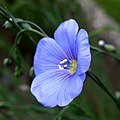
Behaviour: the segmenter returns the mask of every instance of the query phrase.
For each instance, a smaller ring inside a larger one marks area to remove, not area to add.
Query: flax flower
[[[64,106],[68,105],[71,101],[81,93],[83,86],[84,81],[86,77],[86,72],[89,68],[91,60],[90,45],[89,46],[88,36],[87,32],[83,29],[78,30],[78,25],[75,20],[71,19],[60,24],[54,34],[54,39],[50,38],[51,37],[46,37],[40,40],[37,46],[37,47],[34,58],[34,64],[35,76],[36,76],[33,81],[31,87],[31,91],[32,93],[36,98],[38,102],[47,107]]]

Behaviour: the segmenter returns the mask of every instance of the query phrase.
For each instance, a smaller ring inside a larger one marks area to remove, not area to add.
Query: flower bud
[[[34,75],[34,68],[32,66],[29,71],[29,74],[32,78]]]
[[[7,66],[11,64],[12,62],[13,61],[9,58],[5,58],[3,62],[4,65]]]
[[[23,84],[19,85],[18,89],[19,87],[19,91],[20,90],[23,92],[29,91],[29,86],[26,84]]]
[[[23,19],[17,18],[14,20],[24,29],[32,29],[30,25],[27,23],[25,23]]]
[[[9,21],[5,21],[5,24],[4,22],[3,27],[8,28],[12,28],[13,26]],[[10,18],[8,19],[12,21],[12,19]]]
[[[116,50],[115,46],[110,44],[106,44],[105,41],[101,40],[99,42],[98,40],[98,45],[103,48],[105,48],[103,49],[109,52],[116,52]]]
[[[30,25],[27,23],[22,23],[21,26],[25,29],[29,30],[32,29]]]
[[[98,45],[102,47],[104,47],[105,43],[105,41],[101,40],[99,42],[98,40]]]
[[[117,91],[116,94],[115,94],[117,99],[120,99],[120,92]]]
[[[105,44],[104,47],[105,50],[109,52],[116,52],[116,50],[115,46],[114,46],[110,44]]]
[[[24,20],[19,18],[15,18],[14,21],[20,25],[23,29],[32,29],[30,25],[28,23],[24,23]],[[5,21],[5,24],[4,22],[3,27],[8,28],[12,28],[13,26],[9,21]],[[13,19],[9,18],[10,21],[13,21],[11,20]]]

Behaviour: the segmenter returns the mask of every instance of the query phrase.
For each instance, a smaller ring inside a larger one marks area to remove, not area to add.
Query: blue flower
[[[91,60],[90,45],[89,46],[88,36],[87,32],[83,29],[80,29],[80,31],[78,31],[78,25],[75,20],[71,19],[60,24],[60,25],[57,29],[54,34],[54,39],[50,38],[51,37],[46,37],[40,40],[37,46],[36,52],[34,58],[34,68],[36,77],[34,79],[31,86],[31,91],[32,93],[41,104],[47,107],[61,106],[65,106],[67,105],[76,97],[81,93],[83,87],[83,83],[86,77],[86,73],[85,73],[89,68]]]

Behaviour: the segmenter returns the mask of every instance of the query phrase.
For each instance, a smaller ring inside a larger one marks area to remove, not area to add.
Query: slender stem
[[[57,115],[53,120],[60,120],[62,116],[62,114],[70,107],[68,106],[67,106],[63,108]]]
[[[18,32],[17,36],[18,36],[22,33],[27,31],[36,33],[37,34],[43,37],[45,37],[44,34],[43,34],[40,32],[34,29],[23,29],[19,32]]]
[[[94,46],[90,45],[90,49],[96,51],[96,52],[98,51],[101,52],[105,52],[103,50]]]
[[[20,30],[22,29],[18,24],[15,19],[7,9],[6,10],[8,14],[12,20],[15,26]]]
[[[103,89],[115,103],[119,110],[120,110],[120,104],[119,104],[117,99],[112,95],[104,85],[97,76],[92,73],[93,72],[87,71],[87,75],[98,85],[99,85],[99,87]]]
[[[44,34],[44,36],[47,36],[47,34],[43,31],[41,27],[40,27],[36,24],[32,22],[27,20],[22,20],[24,21],[17,21],[20,23],[28,23],[34,26]]]
[[[7,9],[4,9],[4,8],[0,6],[0,12],[1,16],[11,23],[13,25],[17,27],[15,28],[19,28],[17,29],[22,30],[22,28],[18,23],[16,20]],[[25,33],[24,34],[26,35],[30,38],[31,42],[32,40],[35,45],[36,43],[30,35],[31,34]],[[36,25],[36,27],[38,27],[37,25],[35,23],[34,27]],[[8,19],[11,18],[13,20]],[[42,28],[41,31],[43,32],[45,31],[42,31]],[[15,43],[16,45],[16,40]],[[13,46],[15,46],[14,44]],[[31,23],[32,25],[32,22]],[[34,23],[33,22],[33,24],[34,24]],[[39,27],[39,28],[40,28],[41,27]]]
[[[30,31],[32,30],[24,29],[22,30],[21,31],[17,33],[17,35],[15,39],[15,41],[12,48],[11,48],[9,56],[10,56],[11,52],[13,51],[17,44],[18,46],[20,39],[18,39],[21,33],[25,32],[26,31]],[[27,33],[28,36],[35,45],[36,45],[36,41],[35,43],[34,39],[32,39],[32,37]],[[36,33],[36,31],[32,29],[35,33]],[[37,32],[37,34],[41,35],[41,34]]]
[[[36,42],[28,32],[26,34],[35,45],[38,44]]]
[[[91,45],[90,47],[92,51],[93,50],[97,52],[100,52],[104,54],[114,58],[115,59],[120,62],[120,55],[119,54],[111,53],[105,51],[99,48],[95,47]]]
[[[20,41],[16,41],[20,39],[18,39],[20,35],[20,34],[26,32],[26,31],[33,32],[43,37],[45,37],[44,34],[43,34],[40,32],[34,29],[22,29],[19,33],[18,31],[15,41],[15,45],[20,43],[18,42]],[[34,43],[35,44],[37,43],[32,39],[32,40]],[[27,33],[28,37],[32,37],[28,34]]]

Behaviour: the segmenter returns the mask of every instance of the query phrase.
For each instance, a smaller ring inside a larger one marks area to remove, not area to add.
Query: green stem
[[[16,27],[20,30],[22,29],[18,24],[15,19],[7,9],[6,10],[8,14],[12,20],[12,21]]]
[[[89,71],[87,71],[87,75],[101,88],[103,89],[114,102],[120,111],[120,105],[118,101],[108,90],[100,80],[98,77],[91,72]]]
[[[5,19],[8,21],[14,26],[20,30],[22,30],[22,27],[17,23],[16,19],[12,16],[8,10],[3,8],[3,7],[0,6],[0,15]],[[33,39],[28,33],[23,33],[26,35],[30,38],[31,42],[32,40],[35,45],[36,43]],[[10,20],[11,17],[12,20]],[[37,24],[36,26],[38,27]],[[43,32],[44,32],[44,31],[43,30]]]
[[[109,56],[114,58],[115,59],[120,62],[120,55],[119,54],[111,53],[105,51],[99,48],[95,47],[91,45],[90,48],[90,49],[95,51],[98,52],[102,53]]]
[[[45,35],[38,31],[34,29],[23,29],[19,32],[18,32],[17,36],[18,36],[22,33],[27,31],[36,33],[37,34],[43,37],[45,37]]]
[[[43,31],[41,27],[40,27],[36,24],[32,22],[27,20],[22,20],[24,21],[19,21],[19,23],[26,23],[30,24],[34,26],[39,30],[41,31],[39,32],[41,32],[45,35],[43,36],[47,36],[47,34]]]
[[[37,34],[43,37],[45,37],[45,35],[38,31],[34,29],[23,29],[19,32],[18,32],[15,40],[15,44],[19,44],[20,40],[18,39],[20,35],[21,34],[27,31],[36,33]],[[32,39],[32,40],[34,43],[35,44],[37,43]],[[31,37],[29,34],[26,34],[30,36],[27,37]]]
[[[68,106],[67,106],[63,108],[57,115],[53,120],[60,120],[62,116],[62,114],[70,107]]]

